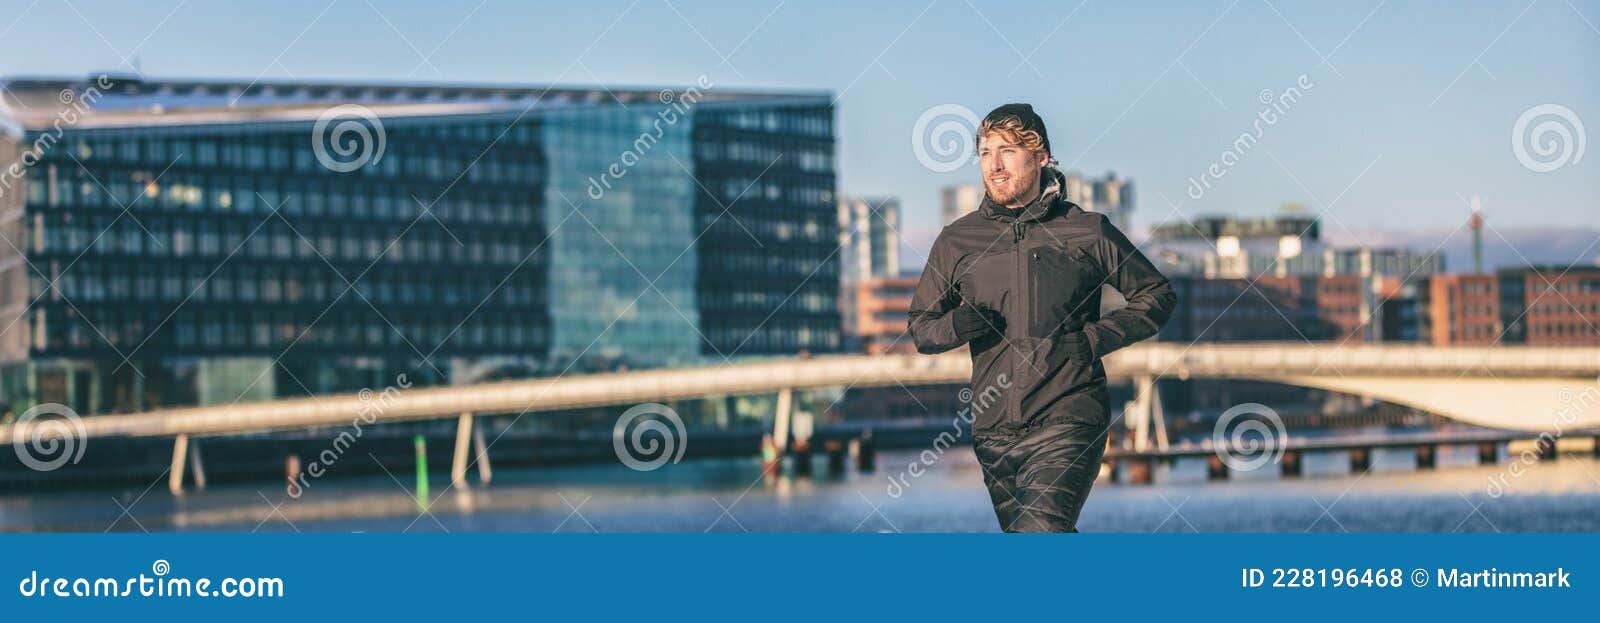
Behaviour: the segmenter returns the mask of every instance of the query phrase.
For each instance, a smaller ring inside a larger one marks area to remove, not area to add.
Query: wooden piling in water
[[[1494,442],[1482,442],[1478,444],[1479,465],[1490,465],[1498,463],[1498,444]]]
[[[1432,469],[1436,467],[1437,446],[1430,444],[1420,444],[1415,448],[1416,462],[1417,469]]]
[[[1208,472],[1208,480],[1227,480],[1229,476],[1229,468],[1224,460],[1214,453],[1207,456]]]
[[[1542,433],[1536,440],[1536,451],[1540,461],[1554,461],[1558,459],[1557,442],[1556,437]]]
[[[1286,450],[1280,459],[1281,476],[1286,477],[1300,477],[1304,475],[1302,456],[1299,451],[1291,450]]]
[[[838,439],[830,439],[823,445],[827,458],[828,472],[831,477],[840,477],[844,475],[846,466],[846,448],[844,443]]]
[[[1128,465],[1127,476],[1127,482],[1130,484],[1150,484],[1153,480],[1153,459],[1146,457],[1139,457],[1127,460]]]
[[[858,471],[865,473],[869,473],[875,471],[876,457],[876,448],[872,429],[868,428],[863,431],[859,441],[857,458],[858,462]]]
[[[1349,451],[1350,471],[1353,473],[1363,473],[1370,469],[1371,465],[1371,448],[1354,448]]]

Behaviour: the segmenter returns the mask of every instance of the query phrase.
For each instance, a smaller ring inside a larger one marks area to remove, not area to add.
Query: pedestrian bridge
[[[798,389],[966,383],[972,368],[966,352],[937,355],[838,355],[741,361],[698,367],[577,375],[440,387],[416,388],[161,410],[134,414],[85,417],[67,426],[44,420],[0,428],[0,439],[45,441],[54,437],[171,437],[175,439],[170,482],[173,492],[181,491],[186,464],[201,474],[198,454],[189,455],[190,437],[351,425],[354,420],[393,422],[454,418],[458,420],[452,481],[464,485],[469,464],[477,463],[483,478],[488,479],[488,449],[474,416],[628,405],[716,396],[777,393],[773,429],[781,450]],[[1307,343],[1175,344],[1146,342],[1114,353],[1104,361],[1112,382],[1132,382],[1135,397],[1122,411],[1136,452],[1168,446],[1156,380],[1163,378],[1253,379],[1366,396],[1486,427],[1557,434],[1573,430],[1600,428],[1600,348],[1499,346],[1486,348],[1407,345],[1343,345]]]
[[[1498,346],[1490,348],[1401,345],[1345,345],[1300,343],[1178,344],[1144,342],[1114,353],[1104,361],[1112,382],[1133,381],[1138,387],[1160,378],[1252,379],[1343,392],[1408,406],[1467,423],[1510,430],[1541,431],[1600,427],[1600,348]],[[507,414],[668,401],[709,396],[769,393],[832,387],[870,387],[962,383],[970,379],[971,365],[966,353],[938,355],[838,355],[743,361],[699,367],[577,375],[441,387],[411,388],[385,399],[379,419],[387,422],[447,418],[468,414]],[[349,424],[353,415],[374,409],[372,392],[162,410],[134,414],[83,418],[84,431],[89,437],[212,435]],[[0,428],[0,439],[10,438],[9,431]]]

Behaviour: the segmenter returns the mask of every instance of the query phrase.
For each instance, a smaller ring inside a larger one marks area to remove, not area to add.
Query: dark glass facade
[[[701,300],[704,354],[718,356],[836,351],[840,349],[838,228],[834,192],[834,143],[831,105],[826,102],[767,108],[730,106],[709,107],[696,116],[693,133],[695,177],[701,182],[694,210],[698,225],[706,233],[699,243],[702,261],[696,290]]]
[[[208,404],[389,385],[400,372],[420,384],[720,361],[721,357],[838,349],[832,117],[827,97],[728,96],[702,102],[676,123],[659,124],[659,102],[560,99],[548,106],[526,106],[516,103],[461,111],[397,110],[370,100],[384,139],[382,156],[346,173],[322,165],[313,146],[316,113],[283,120],[227,111],[203,118],[139,118],[69,127],[26,167],[23,184],[0,196],[0,229],[13,244],[0,249],[0,321],[14,325],[0,336],[0,390],[13,410],[38,402],[63,402],[84,413],[140,410],[159,405]],[[377,98],[501,98],[484,90],[398,89]],[[628,165],[600,197],[589,186],[618,161]],[[55,130],[23,123],[28,131],[7,155]],[[63,84],[11,82],[11,90],[54,93]],[[104,111],[131,107],[114,92],[100,101]],[[129,101],[153,89],[147,82],[122,96]],[[257,91],[249,104],[286,97]]]

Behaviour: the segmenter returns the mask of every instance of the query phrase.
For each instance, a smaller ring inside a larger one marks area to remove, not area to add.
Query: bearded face
[[[1043,165],[1048,159],[1048,153],[1030,151],[1004,132],[990,132],[982,137],[979,146],[979,157],[985,187],[991,200],[1005,207],[1019,207],[1037,195]]]

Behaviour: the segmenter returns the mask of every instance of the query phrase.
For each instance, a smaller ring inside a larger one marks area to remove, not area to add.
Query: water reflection
[[[896,496],[889,495],[888,474],[917,459],[915,451],[884,451],[878,473],[829,477],[823,469],[813,478],[764,474],[757,460],[688,461],[655,472],[636,472],[617,465],[497,471],[494,486],[461,489],[434,482],[434,501],[422,515],[409,489],[391,477],[322,481],[295,500],[274,486],[229,486],[173,497],[163,490],[0,497],[0,530],[147,531],[626,531],[987,532],[996,528],[976,462],[965,450],[952,452]],[[1504,472],[1505,465],[1478,466],[1475,448],[1441,449],[1436,470],[1416,470],[1414,453],[1406,449],[1376,450],[1370,472],[1352,474],[1345,453],[1311,453],[1304,456],[1306,477],[1284,479],[1273,469],[1233,473],[1229,482],[1207,481],[1204,459],[1182,459],[1158,468],[1153,485],[1124,484],[1100,480],[1079,525],[1088,532],[1211,531],[1589,531],[1600,529],[1600,465],[1587,455],[1534,465],[1497,497],[1488,494],[1491,479]]]

